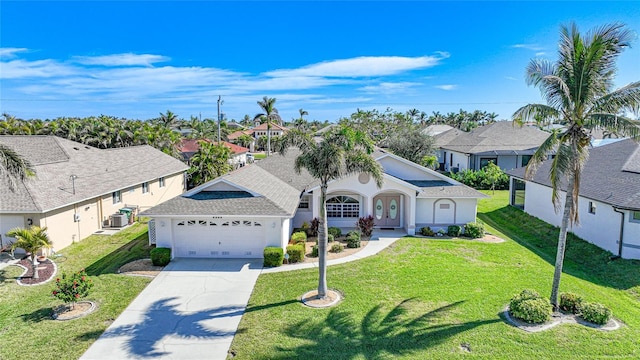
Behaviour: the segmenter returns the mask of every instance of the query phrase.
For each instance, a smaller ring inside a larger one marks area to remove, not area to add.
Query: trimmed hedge
[[[580,296],[572,293],[562,293],[560,296],[560,302],[559,306],[561,310],[575,314],[578,314],[580,311],[580,307],[583,300]]]
[[[300,244],[296,244],[298,245],[291,245],[287,246],[287,253],[289,256],[289,260],[288,258],[289,263],[295,263],[300,262],[304,259],[305,249],[304,245]]]
[[[587,321],[597,324],[602,325],[606,324],[610,319],[612,315],[612,311],[608,308],[602,304],[598,303],[591,303],[587,302],[580,305],[580,310],[582,314],[582,318]]]
[[[420,234],[423,236],[434,236],[435,234],[433,230],[428,226],[424,227],[423,226],[420,230]]]
[[[485,233],[484,225],[480,223],[472,222],[465,224],[465,236],[472,238],[480,238],[484,237]]]
[[[344,250],[344,246],[340,243],[334,243],[331,247],[330,252],[337,253],[339,253],[343,251]]]
[[[553,308],[548,299],[541,298],[537,291],[526,289],[520,293],[513,296],[510,302],[509,309],[510,307],[510,313],[516,318],[529,323],[536,323],[534,324],[543,323],[549,321]]]
[[[159,247],[161,248],[155,248],[150,251],[150,255],[153,266],[164,266],[168,265],[171,259],[171,249],[169,248]]]
[[[291,243],[293,244],[297,244],[301,243],[303,244],[305,243],[307,239],[307,235],[306,232],[300,231],[298,232],[296,232],[291,235]]]
[[[277,267],[282,265],[284,258],[284,250],[280,247],[266,247],[263,252],[263,256],[264,260],[263,263],[265,267]]]
[[[341,236],[342,234],[341,229],[337,227],[329,227],[328,229],[328,233],[334,236],[334,238],[337,238]]]
[[[460,226],[456,225],[449,225],[447,231],[447,235],[453,237],[459,237],[461,233],[462,230]]]
[[[350,231],[347,235],[346,240],[348,249],[349,248],[359,248],[361,245],[361,237],[360,232],[356,231]]]

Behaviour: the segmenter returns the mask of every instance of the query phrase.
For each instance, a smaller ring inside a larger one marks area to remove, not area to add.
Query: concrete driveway
[[[229,348],[256,281],[262,269],[262,259],[174,259],[134,300],[89,349],[81,358],[86,360],[109,359],[225,359]]]

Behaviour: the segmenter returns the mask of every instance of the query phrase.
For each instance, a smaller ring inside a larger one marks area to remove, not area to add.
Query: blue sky
[[[542,101],[538,90],[525,85],[524,69],[532,57],[555,59],[560,24],[575,21],[583,32],[608,22],[621,22],[640,35],[640,1],[485,2],[481,1],[343,2],[251,2],[93,1],[4,1],[0,2],[0,111],[22,118],[54,118],[62,116],[110,115],[135,119],[149,119],[168,109],[188,120],[190,115],[215,118],[217,95],[223,96],[222,110],[230,120],[260,112],[256,102],[264,96],[275,97],[278,110],[285,121],[298,117],[300,107],[309,112],[309,119],[336,121],[360,109],[397,110],[416,108],[427,113],[477,109],[497,113],[505,120],[521,105]],[[618,86],[640,79],[640,38],[619,59]]]

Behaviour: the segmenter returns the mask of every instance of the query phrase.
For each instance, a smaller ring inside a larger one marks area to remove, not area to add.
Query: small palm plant
[[[30,253],[33,272],[33,279],[39,279],[37,268],[36,255],[38,251],[44,248],[49,248],[53,245],[46,232],[47,228],[34,225],[27,229],[25,228],[14,228],[7,233],[8,236],[16,238],[16,242],[13,243],[12,247],[12,251],[18,248],[22,248],[28,253]]]

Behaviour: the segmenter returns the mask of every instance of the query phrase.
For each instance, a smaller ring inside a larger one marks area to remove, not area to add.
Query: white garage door
[[[196,219],[189,219],[172,221],[176,257],[217,258],[262,258],[265,245],[265,229],[263,221],[252,219],[218,219],[214,220]]]
[[[25,226],[25,221],[23,216],[19,215],[18,216],[14,215],[2,215],[0,218],[0,235],[2,238],[3,245],[14,242],[16,238],[11,238],[7,236],[7,232],[17,227],[21,228]]]

